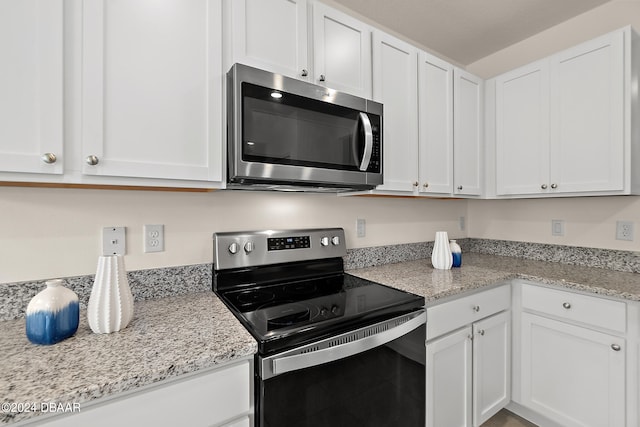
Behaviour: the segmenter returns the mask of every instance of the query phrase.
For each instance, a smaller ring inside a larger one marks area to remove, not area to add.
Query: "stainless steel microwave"
[[[327,191],[370,190],[383,183],[382,141],[383,111],[382,104],[302,81],[236,63],[227,74],[228,167],[227,174],[228,188]]]

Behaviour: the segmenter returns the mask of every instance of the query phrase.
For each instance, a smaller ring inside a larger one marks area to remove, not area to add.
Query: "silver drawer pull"
[[[482,337],[483,335],[484,337],[485,331],[481,329],[481,330],[478,331],[478,335],[479,333]]]
[[[611,347],[614,351],[619,351],[621,350],[621,346],[617,344],[612,344]]]
[[[571,304],[567,302],[563,303],[562,305],[565,309],[569,309],[571,308]]]
[[[479,312],[480,311],[480,307],[477,305],[473,307],[473,309],[475,312]]]

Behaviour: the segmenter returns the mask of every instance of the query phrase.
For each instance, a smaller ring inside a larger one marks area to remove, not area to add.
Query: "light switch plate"
[[[366,236],[366,220],[360,218],[356,220],[356,227],[357,237],[361,238]]]
[[[565,231],[564,226],[564,220],[552,220],[552,236],[564,236]]]
[[[126,255],[126,237],[125,227],[104,227],[102,235],[102,255]]]

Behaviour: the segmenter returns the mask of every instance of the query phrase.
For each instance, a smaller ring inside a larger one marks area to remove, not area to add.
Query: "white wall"
[[[601,197],[499,201],[469,201],[469,237],[488,238],[628,250],[640,250],[640,198],[633,196],[620,197]],[[614,0],[613,1],[469,65],[467,70],[485,78],[489,78],[627,25],[632,25],[636,30],[640,30],[640,0]],[[635,220],[635,242],[620,241],[615,239],[616,220]],[[551,237],[551,219],[564,219],[566,223],[565,237]]]
[[[466,237],[465,232],[458,230],[458,217],[466,215],[467,202],[463,200],[442,200],[368,197],[338,197],[334,195],[274,193],[268,192],[221,191],[210,193],[193,193],[0,187],[0,283],[94,274],[101,248],[101,230],[107,226],[127,226],[127,253],[125,260],[127,270],[132,270],[212,262],[212,233],[218,231],[278,228],[345,227],[347,245],[351,248],[432,240],[436,230],[447,230],[452,238]],[[165,252],[143,254],[142,235],[143,224],[165,224]],[[364,239],[355,236],[355,218],[366,218],[367,235]]]

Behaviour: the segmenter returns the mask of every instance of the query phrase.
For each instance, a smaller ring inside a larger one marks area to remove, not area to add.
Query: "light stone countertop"
[[[77,333],[69,339],[52,346],[32,345],[25,336],[25,319],[0,321],[0,402],[36,402],[85,403],[94,399],[134,389],[163,380],[253,355],[257,349],[257,343],[212,291],[136,302],[133,323],[120,332],[103,335],[93,334],[87,324],[85,311],[81,311],[81,322]],[[423,259],[352,270],[348,273],[425,297],[427,304],[432,304],[441,299],[495,285],[506,280],[518,278],[566,288],[640,302],[640,274],[555,263],[472,253],[464,253],[462,267],[450,270],[434,270],[429,259]],[[0,412],[0,426],[38,415],[33,413],[11,414]]]
[[[51,346],[32,345],[25,335],[25,318],[0,322],[0,402],[30,402],[39,404],[43,402],[78,403],[82,404],[94,399],[134,389],[166,379],[208,368],[252,355],[257,351],[257,343],[214,293],[210,291],[136,302],[134,318],[128,327],[112,334],[95,334],[89,329],[85,311],[81,309],[79,329],[73,337]],[[39,415],[35,413],[16,414],[0,411],[0,426]]]
[[[469,253],[463,255],[462,267],[449,270],[437,270],[432,267],[430,259],[424,259],[353,270],[348,271],[353,275],[377,282],[409,292],[424,296],[427,304],[438,300],[496,284],[503,281],[517,278],[574,290],[640,302],[640,274],[614,271],[605,269],[490,255]]]

